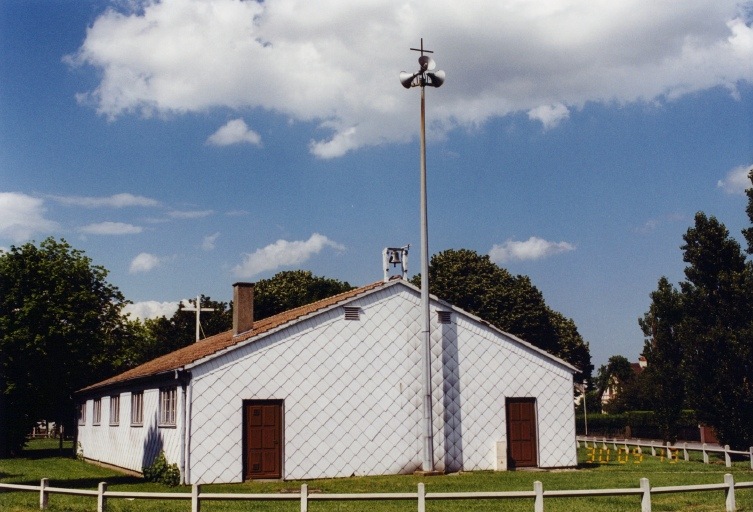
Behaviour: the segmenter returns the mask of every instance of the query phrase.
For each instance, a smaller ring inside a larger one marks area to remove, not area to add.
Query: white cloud
[[[120,235],[137,234],[143,231],[142,227],[126,223],[106,221],[104,222],[90,224],[79,228],[79,231],[86,234],[99,235]]]
[[[25,242],[38,233],[48,232],[58,228],[57,223],[45,218],[46,209],[43,200],[22,193],[0,192],[0,237],[8,238],[17,243]]]
[[[326,246],[338,250],[345,250],[344,246],[330,240],[326,236],[314,233],[307,241],[293,241],[279,240],[273,244],[257,250],[251,254],[247,254],[241,264],[236,266],[233,271],[236,276],[246,278],[270,270],[285,266],[295,265],[305,262],[312,256],[322,251]]]
[[[164,316],[170,318],[178,310],[178,302],[144,301],[126,305],[123,309],[123,314],[129,314],[133,317],[143,320],[151,318],[156,318]]]
[[[207,139],[207,144],[217,146],[226,146],[236,144],[244,143],[261,146],[261,138],[259,134],[249,128],[243,119],[235,119],[230,121],[220,128]]]
[[[550,105],[542,105],[528,111],[528,117],[532,120],[537,120],[541,122],[546,130],[556,127],[561,121],[568,119],[570,113],[568,108],[564,105],[560,103]]]
[[[215,213],[211,210],[181,211],[175,210],[169,212],[168,216],[174,219],[191,219],[204,218],[209,216]]]
[[[130,274],[149,272],[158,266],[162,261],[159,257],[149,253],[143,252],[135,257],[131,262],[129,269]]]
[[[536,237],[531,237],[526,241],[519,241],[507,240],[504,244],[500,245],[495,244],[489,252],[489,256],[491,260],[497,263],[502,263],[513,261],[535,260],[561,253],[567,252],[575,250],[575,246],[567,242],[552,242]]]
[[[751,182],[747,175],[753,170],[753,165],[746,165],[737,167],[728,172],[725,178],[717,182],[717,187],[722,188],[727,194],[743,194],[747,188],[751,188]]]
[[[294,121],[319,123],[316,138],[308,149],[321,158],[333,158],[364,146],[406,140],[415,136],[416,112],[417,92],[402,89],[397,78],[399,70],[417,70],[416,54],[410,51],[421,34],[448,79],[441,89],[429,92],[430,136],[440,136],[456,126],[474,127],[492,118],[523,111],[545,124],[564,121],[566,112],[592,102],[611,104],[663,101],[721,85],[734,93],[737,82],[753,80],[753,30],[739,14],[740,0],[696,0],[681,2],[647,2],[643,0],[540,0],[535,2],[486,0],[462,3],[452,0],[371,0],[365,3],[348,0],[242,2],[237,0],[165,0],[141,3],[142,8],[120,12],[109,8],[92,23],[79,50],[65,59],[71,64],[94,66],[102,77],[97,87],[78,96],[110,119],[125,114],[155,115],[200,112],[217,107],[242,111],[257,108],[280,113]]]
[[[220,232],[215,232],[214,234],[210,235],[204,237],[201,246],[203,250],[208,251],[214,250],[216,246],[216,240],[220,237]]]
[[[121,193],[110,196],[102,197],[70,196],[50,196],[51,199],[61,204],[69,206],[79,206],[89,208],[97,208],[101,207],[118,208],[138,206],[141,207],[152,207],[161,205],[158,201],[146,197],[133,195],[128,193]]]

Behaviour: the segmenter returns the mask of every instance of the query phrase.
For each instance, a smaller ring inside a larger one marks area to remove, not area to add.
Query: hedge
[[[653,411],[631,411],[626,413],[616,414],[604,414],[598,413],[588,414],[588,436],[615,438],[629,438],[662,439],[662,434]],[[678,422],[678,438],[687,441],[700,441],[700,432],[694,410],[684,410]],[[584,414],[577,414],[576,419],[576,430],[579,435],[585,435]]]

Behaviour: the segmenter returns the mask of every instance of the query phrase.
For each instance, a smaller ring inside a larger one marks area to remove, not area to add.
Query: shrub
[[[154,461],[150,466],[146,466],[142,468],[144,479],[149,482],[155,482],[164,484],[173,487],[180,484],[180,472],[177,464],[169,464],[165,456],[164,451],[161,451]]]

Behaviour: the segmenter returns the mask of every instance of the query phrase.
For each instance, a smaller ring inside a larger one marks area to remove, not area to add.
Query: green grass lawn
[[[416,492],[418,482],[425,482],[427,492],[497,491],[532,490],[534,481],[541,481],[545,489],[582,489],[638,487],[641,476],[648,478],[653,486],[685,485],[722,482],[724,473],[732,473],[737,481],[753,481],[753,475],[748,461],[736,462],[732,468],[726,468],[721,460],[712,458],[712,464],[706,465],[699,462],[700,455],[689,462],[670,463],[647,455],[638,464],[633,457],[625,464],[617,463],[613,453],[609,464],[587,463],[588,454],[583,448],[579,453],[581,464],[577,470],[493,472],[473,472],[423,478],[412,475],[315,480],[307,482],[310,492],[339,493]],[[99,482],[106,481],[110,490],[177,492],[190,492],[190,487],[169,488],[156,484],[148,484],[137,478],[60,455],[55,441],[39,440],[32,442],[21,458],[0,460],[0,482],[38,485],[41,478],[49,478],[51,486],[88,489],[96,489]],[[724,511],[724,497],[721,491],[653,496],[653,511]],[[617,511],[640,510],[639,497],[622,497],[545,499],[545,510],[556,512],[589,510],[596,511]],[[504,511],[533,510],[533,501],[529,499],[498,501],[482,500],[428,501],[426,510],[441,512],[459,511],[466,512],[495,510]],[[416,511],[416,501],[360,502],[309,501],[309,510],[315,512],[375,510],[380,511]],[[204,485],[201,492],[276,493],[286,490],[297,493],[302,481]],[[189,501],[167,501],[110,499],[107,510],[120,511],[189,511]],[[202,503],[202,511],[246,510],[273,511],[299,511],[298,502],[206,502]],[[29,512],[38,509],[38,492],[0,492],[0,509],[4,512]],[[55,495],[49,497],[49,511],[96,511],[96,498]],[[738,511],[753,511],[753,491],[736,491]]]

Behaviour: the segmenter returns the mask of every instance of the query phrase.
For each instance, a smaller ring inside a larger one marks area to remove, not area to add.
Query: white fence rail
[[[642,441],[638,439],[609,439],[602,437],[577,436],[577,441],[579,448],[582,442],[584,447],[605,450],[611,447],[616,452],[621,449],[628,451],[632,446],[642,454],[644,448],[651,450],[651,456],[657,456],[657,450],[669,458],[678,457],[681,450],[684,460],[688,461],[690,457],[689,453],[693,451],[701,452],[704,464],[709,464],[709,453],[724,454],[726,468],[732,466],[732,455],[739,455],[749,458],[751,470],[753,467],[753,446],[747,451],[741,451],[731,450],[729,446],[719,447],[706,444],[690,444],[686,442],[679,444],[663,444],[656,441]]]
[[[300,502],[300,512],[308,512],[308,502],[313,501],[364,501],[400,500],[416,502],[418,512],[426,512],[426,502],[433,500],[501,499],[532,499],[534,512],[544,512],[546,498],[564,498],[610,496],[635,496],[640,498],[641,512],[651,512],[653,495],[670,493],[723,491],[726,512],[736,511],[735,489],[753,488],[753,482],[735,482],[731,474],[725,474],[723,483],[681,486],[651,487],[648,478],[640,478],[639,487],[631,488],[576,490],[544,490],[543,485],[539,480],[534,482],[532,491],[478,492],[445,493],[441,492],[426,492],[424,483],[418,483],[417,492],[396,493],[342,494],[309,493],[307,484],[301,484],[300,493],[269,494],[219,493],[202,493],[200,485],[192,485],[190,493],[174,493],[109,491],[105,482],[100,483],[97,490],[68,489],[49,486],[48,479],[42,479],[39,486],[0,483],[0,490],[14,490],[39,492],[39,505],[42,510],[48,508],[50,494],[64,494],[97,497],[97,512],[106,512],[108,500],[116,498],[138,499],[183,500],[190,501],[192,512],[199,512],[203,501],[217,500],[234,501],[276,501],[283,500]]]

